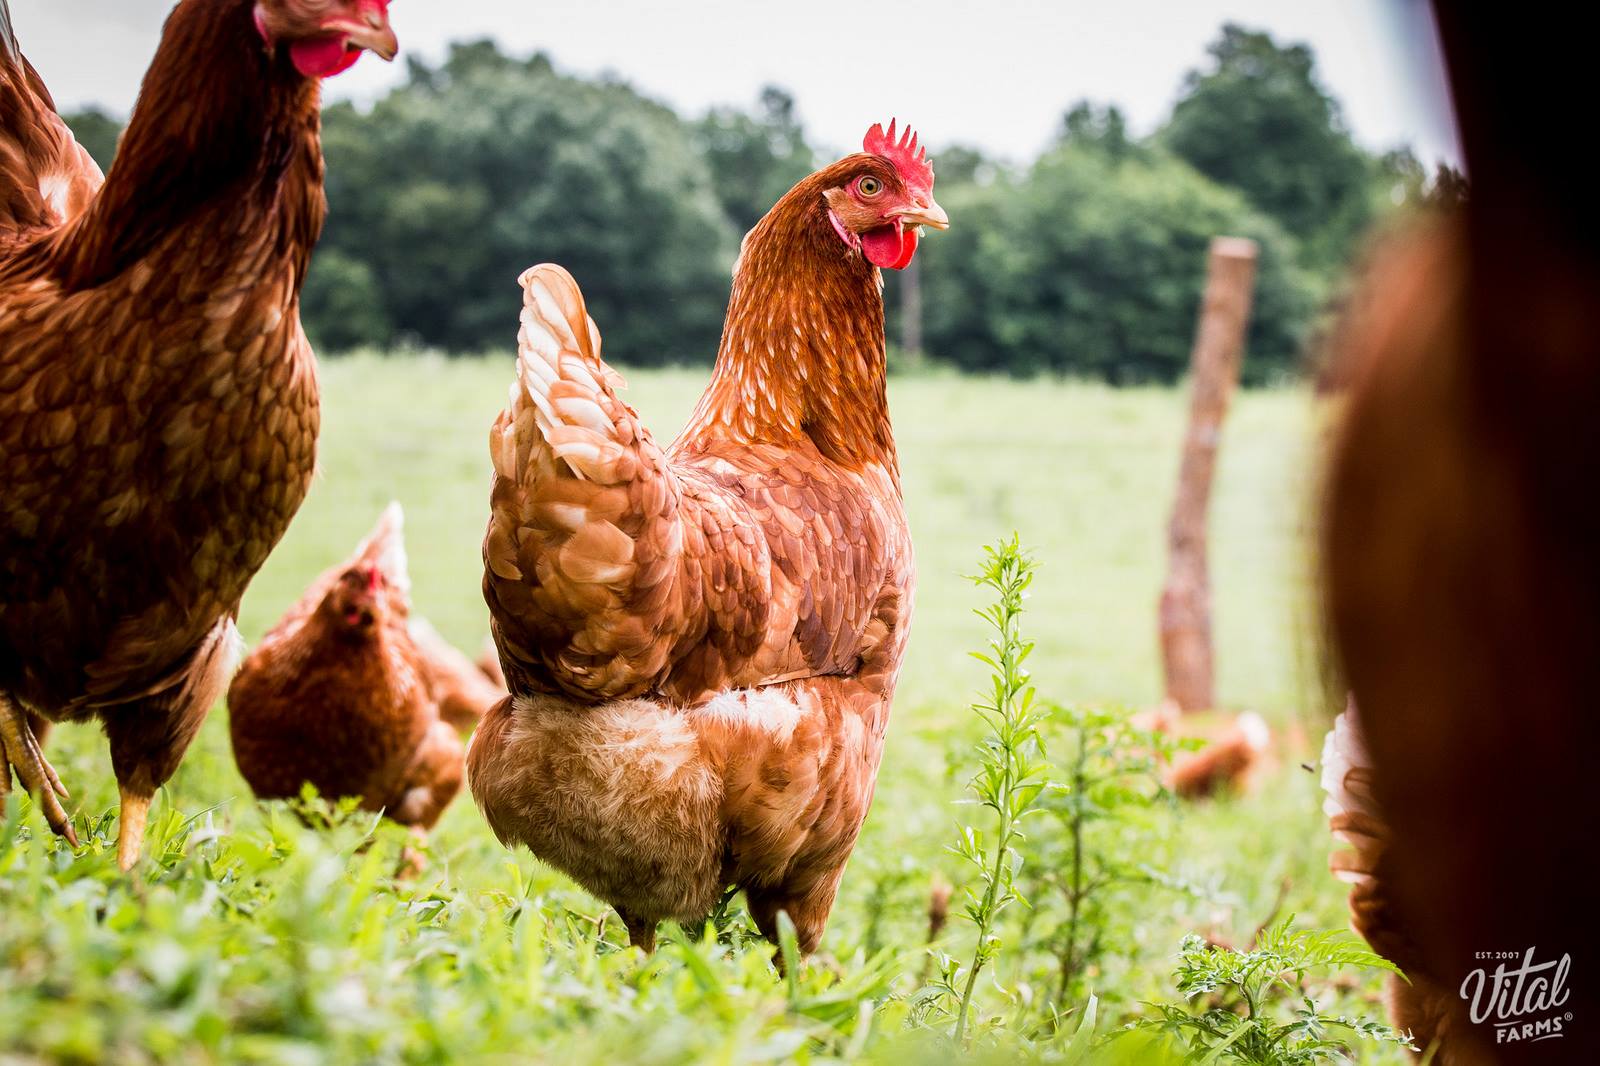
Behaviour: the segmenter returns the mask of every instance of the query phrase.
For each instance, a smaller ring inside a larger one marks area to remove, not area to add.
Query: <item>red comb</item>
[[[917,135],[909,126],[905,127],[899,141],[895,140],[896,120],[892,119],[886,134],[881,123],[872,125],[865,136],[862,147],[865,152],[883,157],[892,162],[907,185],[925,194],[930,193],[934,182],[934,173],[924,148],[919,148]]]

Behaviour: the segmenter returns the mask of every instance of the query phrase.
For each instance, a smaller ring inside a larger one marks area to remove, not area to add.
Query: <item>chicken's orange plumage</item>
[[[919,226],[947,224],[932,196],[932,171],[910,136],[870,133],[866,149],[802,181],[747,235],[741,255],[716,370],[690,424],[670,447],[661,449],[616,392],[622,382],[600,359],[600,337],[573,279],[557,266],[527,272],[517,384],[490,437],[495,470],[484,587],[512,698],[487,715],[468,754],[473,794],[502,841],[525,844],[617,907],[637,942],[649,945],[660,919],[702,920],[730,884],[743,888],[759,928],[775,938],[777,911],[789,912],[806,952],[816,946],[872,795],[891,699],[908,635],[915,572],[886,400],[881,267],[903,267],[914,253]]]
[[[310,782],[325,797],[360,797],[365,808],[382,811],[401,824],[430,829],[460,787],[464,749],[450,718],[470,724],[503,695],[484,679],[480,688],[463,691],[455,659],[466,660],[429,629],[420,641],[410,628],[422,620],[411,618],[400,509],[394,505],[348,561],[325,572],[265,638],[241,668],[228,693],[231,739],[239,771],[260,798],[293,798]]]
[[[26,712],[51,720],[101,720],[124,802],[118,857],[125,867],[137,859],[148,802],[176,766],[227,678],[239,599],[298,508],[311,479],[319,417],[313,357],[298,321],[297,295],[324,216],[317,80],[364,47],[394,54],[381,0],[184,0],[171,15],[116,161],[101,189],[18,50],[0,11],[0,432],[0,792],[14,771],[39,796],[51,826],[72,837],[57,778],[40,751]]]
[[[1154,732],[1204,742],[1198,750],[1176,753],[1162,769],[1162,782],[1173,794],[1188,799],[1198,799],[1248,789],[1271,764],[1272,731],[1255,711],[1227,716],[1193,713],[1185,715],[1173,700],[1165,700],[1156,707],[1133,716],[1131,725]]]
[[[1339,715],[1325,739],[1322,757],[1322,783],[1327,795],[1323,805],[1334,837],[1350,847],[1337,849],[1329,860],[1335,876],[1351,885],[1348,902],[1351,926],[1379,953],[1403,969],[1404,976],[1389,976],[1385,994],[1390,1018],[1396,1027],[1410,1033],[1417,1044],[1424,1049],[1437,1044],[1443,1062],[1475,1062],[1451,1033],[1457,1028],[1461,999],[1456,988],[1441,983],[1430,972],[1394,891],[1393,834],[1374,792],[1374,770],[1354,707]]]

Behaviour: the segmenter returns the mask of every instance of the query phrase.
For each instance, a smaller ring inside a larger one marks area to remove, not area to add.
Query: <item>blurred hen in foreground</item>
[[[228,691],[232,747],[241,773],[259,798],[294,798],[308,782],[327,798],[360,797],[364,809],[383,812],[396,822],[421,829],[431,828],[460,787],[465,751],[455,729],[470,726],[503,694],[421,619],[409,619],[409,588],[400,507],[392,504],[350,560],[323,573],[248,658]]]
[[[573,279],[557,266],[538,266],[526,274],[517,384],[490,437],[495,470],[484,587],[512,695],[485,718],[468,756],[474,795],[501,841],[525,845],[618,908],[635,943],[649,949],[659,920],[703,921],[730,885],[742,888],[760,932],[776,941],[780,910],[794,921],[801,951],[815,949],[873,793],[891,701],[908,635],[914,572],[887,403],[881,267],[900,269],[913,259],[922,227],[949,224],[932,196],[933,170],[908,130],[898,141],[891,126],[869,130],[863,150],[799,182],[745,237],[713,379],[680,438],[663,450],[617,394],[622,382],[601,360],[600,337]]]
[[[1589,870],[1594,860],[1594,758],[1600,743],[1600,506],[1600,418],[1600,209],[1589,173],[1571,165],[1562,113],[1548,104],[1590,92],[1591,12],[1555,31],[1545,21],[1475,5],[1436,4],[1472,181],[1464,203],[1419,221],[1377,253],[1339,341],[1351,394],[1331,457],[1323,535],[1326,615],[1352,702],[1330,740],[1325,770],[1334,828],[1356,847],[1335,857],[1336,870],[1354,882],[1350,903],[1354,926],[1411,978],[1391,985],[1393,1011],[1442,1065],[1475,1062],[1600,1063],[1600,927]]]
[[[234,622],[245,588],[284,532],[309,487],[320,420],[314,358],[299,324],[298,296],[325,214],[319,134],[320,79],[344,70],[369,48],[390,59],[397,49],[382,0],[184,0],[170,16],[113,168],[104,183],[55,113],[47,91],[16,47],[9,11],[0,0],[0,486],[0,797],[14,772],[36,794],[50,827],[75,842],[61,782],[40,750],[35,727],[42,721],[101,720],[123,802],[117,856],[124,869],[136,862],[153,793],[171,776],[225,682],[236,642]]]

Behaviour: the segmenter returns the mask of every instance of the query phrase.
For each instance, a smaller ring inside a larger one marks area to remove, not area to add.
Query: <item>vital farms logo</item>
[[[1470,972],[1460,987],[1460,997],[1468,1003],[1470,1019],[1475,1024],[1493,1024],[1496,1044],[1533,1042],[1563,1037],[1573,1013],[1559,1010],[1571,998],[1567,983],[1571,967],[1571,956],[1565,953],[1557,960],[1535,962],[1535,948],[1530,947],[1520,957],[1514,952],[1477,952],[1479,960],[1503,960],[1490,971],[1486,965]]]

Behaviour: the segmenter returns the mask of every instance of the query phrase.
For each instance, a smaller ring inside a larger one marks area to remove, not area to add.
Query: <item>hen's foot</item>
[[[24,788],[37,796],[39,805],[51,829],[77,848],[78,841],[70,820],[60,801],[71,798],[60,778],[46,759],[23,711],[7,698],[0,696],[0,812],[4,809],[5,797],[10,788],[11,775],[13,770]]]

